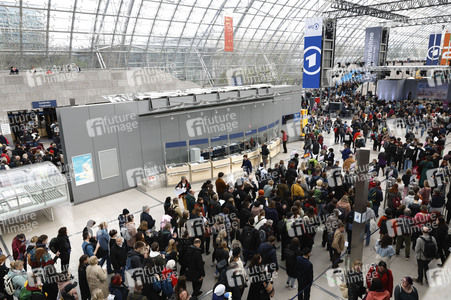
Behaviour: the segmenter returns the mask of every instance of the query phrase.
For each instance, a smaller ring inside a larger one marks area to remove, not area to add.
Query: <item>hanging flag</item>
[[[429,38],[429,45],[427,53],[427,58],[426,65],[438,65],[440,57],[440,56],[441,34],[431,34]]]
[[[321,87],[321,67],[322,47],[322,43],[323,21],[321,17],[315,17],[306,19],[305,24],[304,47],[303,79],[303,88],[312,88],[316,89]]]
[[[229,16],[225,16],[224,24],[225,28],[224,28],[225,48],[225,52],[233,52],[233,17]]]
[[[449,65],[449,61],[451,60],[451,43],[450,39],[451,33],[447,31],[445,34],[444,39],[444,43],[442,52],[441,63],[439,64],[444,65]]]

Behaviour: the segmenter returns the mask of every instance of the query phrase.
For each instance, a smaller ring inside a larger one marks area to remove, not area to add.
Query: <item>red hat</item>
[[[258,192],[259,197],[260,196],[263,196],[264,194],[264,190],[260,189]]]

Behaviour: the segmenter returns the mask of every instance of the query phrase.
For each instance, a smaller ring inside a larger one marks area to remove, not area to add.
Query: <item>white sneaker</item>
[[[285,288],[289,288],[289,286],[290,286],[288,282],[287,282],[285,286]]]
[[[293,286],[292,287],[291,285],[290,290],[296,289],[298,287],[295,285]]]

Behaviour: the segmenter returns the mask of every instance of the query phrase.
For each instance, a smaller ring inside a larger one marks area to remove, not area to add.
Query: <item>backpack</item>
[[[270,153],[269,149],[266,147],[264,148],[263,149],[262,153],[264,156],[268,156]]]
[[[21,289],[19,297],[20,300],[30,300],[34,295],[38,296],[38,299],[43,297],[45,300],[45,297],[41,291],[31,291],[26,288],[26,285],[25,287]],[[40,296],[42,297],[39,297]]]
[[[57,253],[59,249],[58,248],[58,241],[56,237],[54,238],[52,238],[49,244],[49,249],[55,254]]]
[[[121,235],[125,240],[125,241],[129,241],[131,238],[131,236],[127,228],[125,227],[127,226],[123,226],[120,231]]]
[[[401,205],[401,201],[399,197],[395,197],[392,201],[394,209],[395,208],[396,209]]]
[[[319,189],[315,189],[313,197],[315,198],[316,203],[321,204],[322,204],[323,200],[322,202],[321,194],[322,196],[322,191]]]
[[[245,249],[251,249],[252,245],[252,241],[253,231],[252,229],[244,231],[241,238],[241,242],[244,250]]]
[[[51,263],[53,264],[53,260],[50,254],[49,253],[45,253],[41,256],[40,260],[40,264],[43,265],[49,265],[47,264]]]
[[[104,257],[106,255],[106,251],[101,247],[99,247],[96,254],[94,255],[99,259]],[[97,244],[97,242],[90,242],[92,243],[87,243],[84,248],[85,252],[87,252],[87,246],[90,245],[93,247],[93,252],[96,248]]]
[[[420,237],[424,242],[424,247],[423,254],[427,260],[431,260],[435,258],[437,254],[437,248],[435,244],[432,240],[432,237],[431,237],[427,240],[422,237]]]
[[[125,267],[126,271],[130,270],[132,268],[131,265],[131,258],[129,257],[127,257],[126,261],[126,265]]]
[[[17,274],[14,275],[8,278],[8,275],[5,275],[4,278],[4,289],[8,295],[13,295],[16,291],[16,290],[13,283],[13,279]]]
[[[388,230],[387,225],[388,218],[383,218],[385,219],[382,219],[380,226],[380,233],[381,235],[386,234],[388,234]]]
[[[377,199],[377,190],[376,188],[372,188],[369,192],[369,197],[370,201],[374,204],[374,203]]]
[[[260,243],[262,243],[266,242],[266,232],[263,230],[262,229],[258,230],[258,231]]]
[[[38,267],[38,262],[36,260],[36,247],[34,247],[30,252],[28,255],[28,262],[31,267],[34,268]]]
[[[164,280],[162,280],[162,288],[163,294],[167,297],[169,297],[173,295],[174,294],[174,290],[172,286],[172,283],[170,274],[168,274],[168,277]]]

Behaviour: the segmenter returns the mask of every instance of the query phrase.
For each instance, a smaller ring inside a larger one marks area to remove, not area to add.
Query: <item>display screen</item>
[[[418,82],[417,87],[417,99],[439,100],[447,100],[448,98],[449,83],[444,83],[440,85],[435,84],[437,85],[432,86],[427,82]]]

